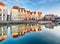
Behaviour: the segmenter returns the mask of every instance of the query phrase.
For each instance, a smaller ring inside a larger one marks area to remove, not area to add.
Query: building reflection
[[[13,37],[17,37],[18,35],[18,25],[12,25],[11,28],[12,26],[11,33]]]
[[[0,41],[1,41],[7,38],[7,26],[0,26]]]
[[[38,32],[42,30],[46,28],[52,29],[56,26],[54,23],[51,23],[49,24],[42,25],[38,24],[24,24],[12,25],[11,24],[7,26],[0,26],[0,41],[1,41],[7,38],[7,33],[8,35],[7,31],[8,33],[7,28],[9,31],[8,27],[10,27],[11,34],[13,38],[15,38],[26,34],[27,33],[34,32]],[[44,28],[44,27],[45,27],[45,28]]]
[[[46,24],[45,27],[45,28],[54,29],[55,24],[51,23],[50,24]]]
[[[31,27],[31,31],[32,31],[35,32],[33,31],[37,32],[41,30],[41,26],[38,24],[32,24]]]
[[[14,38],[20,36],[21,36],[28,32],[32,31],[33,32],[37,32],[41,30],[41,29],[40,25],[36,24],[22,24],[18,25],[13,25],[12,28],[11,32],[12,30],[12,35]]]

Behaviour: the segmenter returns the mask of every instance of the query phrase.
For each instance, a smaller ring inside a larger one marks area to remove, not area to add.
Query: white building
[[[6,21],[7,19],[7,15],[8,11],[7,10],[7,6],[1,2],[0,3],[0,21]]]
[[[16,21],[20,20],[24,20],[25,16],[24,11],[26,10],[23,8],[21,8],[17,6],[13,6],[11,10],[11,20]]]
[[[14,6],[13,5],[11,12],[11,20],[15,20],[14,21],[18,20],[18,15],[19,13],[18,8],[20,7]]]

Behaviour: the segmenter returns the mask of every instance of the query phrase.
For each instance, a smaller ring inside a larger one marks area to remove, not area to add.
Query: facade
[[[13,6],[11,12],[11,20],[15,20],[14,21],[18,20],[19,11],[19,7],[17,6]]]
[[[55,17],[57,17],[53,14],[48,14],[50,15],[45,15],[44,18],[46,20],[55,20]]]
[[[21,8],[17,6],[13,6],[11,12],[11,20],[15,20],[13,21],[19,20],[17,21],[24,20],[36,20],[40,19],[42,12],[34,12],[28,11],[23,8]]]
[[[32,15],[30,11],[26,11],[25,14],[25,19],[27,20],[31,20],[33,18],[31,17]]]
[[[24,11],[25,13],[25,9],[23,8],[21,8],[17,6],[13,6],[11,12],[11,20],[15,20],[13,21],[19,20],[17,21],[22,20],[24,20],[25,16]]]
[[[20,8],[19,11],[19,15],[18,16],[19,20],[24,20],[25,18],[25,9],[24,8]]]
[[[35,20],[39,20],[41,16],[42,12],[36,12],[38,11],[34,12],[31,12],[32,16],[32,19]]]
[[[0,21],[6,21],[7,19],[7,15],[8,11],[7,10],[7,6],[1,2],[0,3]]]

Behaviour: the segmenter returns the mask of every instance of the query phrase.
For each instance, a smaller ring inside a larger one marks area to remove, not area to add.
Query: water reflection
[[[55,26],[56,26],[54,23],[51,23],[51,24],[40,25],[40,24],[18,24],[18,25],[11,25],[10,24],[6,26],[0,26],[0,41],[1,41],[7,38],[9,39],[9,38],[18,38],[18,37],[22,36],[29,32],[30,33],[30,32],[39,32],[46,29],[45,28],[46,28],[47,31],[47,28],[49,28],[49,29],[54,29]],[[52,32],[56,32],[51,30],[51,34]],[[45,26],[43,27],[43,26]],[[44,27],[46,27],[44,28]],[[46,33],[46,32],[45,32]]]
[[[17,37],[23,35],[28,32],[32,31],[33,32],[37,32],[41,30],[41,29],[40,25],[36,24],[21,24],[17,25],[12,25],[12,30],[11,28],[12,35],[13,37]]]
[[[7,38],[7,26],[0,26],[0,41],[1,41]]]
[[[57,26],[53,23],[49,23],[51,24],[45,24],[45,28],[54,29],[54,26]]]

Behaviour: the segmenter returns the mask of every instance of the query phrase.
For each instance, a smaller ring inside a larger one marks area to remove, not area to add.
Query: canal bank
[[[12,24],[31,24],[29,23],[33,24],[37,24],[35,23],[41,24],[45,24],[52,23],[52,21],[40,21],[32,20],[34,21],[31,20],[27,21],[23,20],[25,21],[0,21],[0,25]]]
[[[19,24],[30,23],[37,23],[37,21],[33,20],[35,21],[0,21],[0,24]]]

